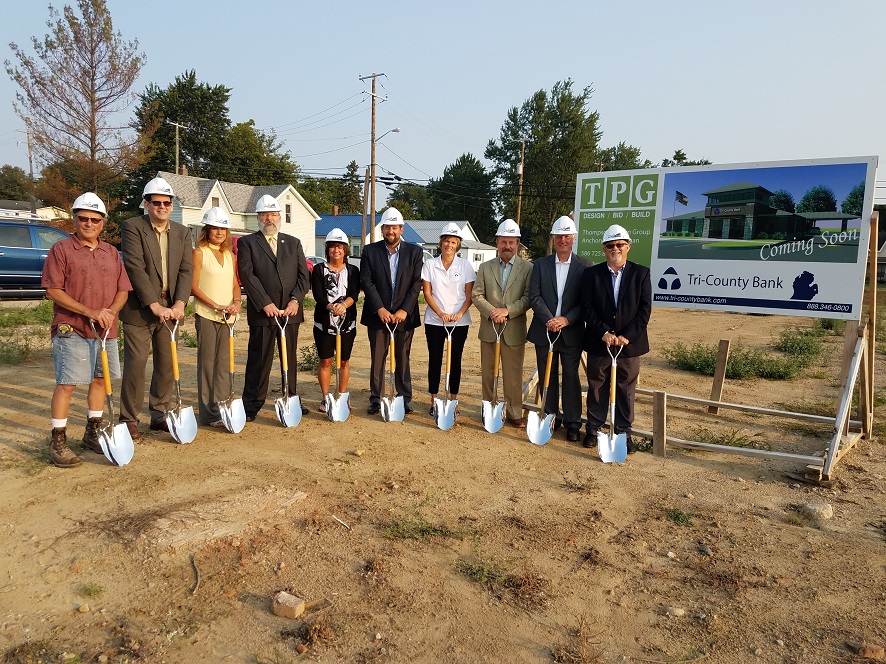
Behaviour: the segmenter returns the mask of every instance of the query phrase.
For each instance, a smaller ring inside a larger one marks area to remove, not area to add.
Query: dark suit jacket
[[[623,357],[636,357],[649,352],[647,327],[651,314],[652,301],[650,272],[648,268],[629,261],[625,265],[619,292],[619,299],[616,307],[610,269],[605,261],[585,270],[582,286],[582,310],[586,325],[584,348],[590,355],[607,356],[606,346],[601,337],[608,331],[627,338],[630,342],[622,351]]]
[[[290,319],[291,324],[301,323],[304,319],[302,303],[309,286],[309,274],[300,239],[278,232],[277,253],[276,257],[262,232],[258,231],[238,239],[238,273],[247,297],[247,321],[250,326],[274,325],[273,321],[264,313],[263,308],[272,303],[282,310],[287,306],[290,300],[295,299],[300,305],[298,314]]]
[[[119,315],[124,324],[148,325],[157,323],[159,319],[150,311],[149,305],[160,300],[162,289],[162,266],[159,242],[147,215],[129,218],[122,224],[121,243],[125,268],[133,288]],[[167,267],[168,271],[169,307],[176,301],[188,303],[191,293],[193,268],[192,257],[193,246],[189,229],[175,222],[169,222]]]
[[[396,292],[392,293],[389,254],[385,241],[381,240],[365,247],[361,256],[360,271],[361,284],[364,292],[364,304],[361,317],[361,324],[373,329],[383,329],[384,325],[378,315],[378,310],[383,307],[393,313],[400,309],[407,311],[407,317],[399,329],[414,329],[420,325],[418,302],[418,296],[421,289],[421,272],[423,264],[423,252],[418,246],[401,240],[396,285]]]
[[[325,282],[325,276],[327,272],[323,264],[316,264],[311,273],[311,284],[313,297],[316,302],[314,313],[314,322],[322,325],[324,331],[329,332],[334,330],[331,323],[331,312],[325,308],[330,305]],[[360,290],[360,270],[355,266],[347,262],[346,266],[348,282],[345,298],[350,297],[354,303],[346,309],[346,313],[341,328],[342,333],[349,331],[356,326],[357,314],[357,302]]]
[[[548,346],[546,323],[555,317],[558,301],[556,275],[556,253],[534,260],[528,288],[529,301],[534,314],[527,336],[529,341],[538,345]],[[561,313],[570,323],[564,328],[556,347],[567,346],[580,346],[583,340],[584,324],[581,314],[581,283],[582,275],[587,265],[587,261],[573,253],[563,294]]]

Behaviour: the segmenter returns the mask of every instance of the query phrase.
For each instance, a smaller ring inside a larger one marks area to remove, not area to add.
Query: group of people
[[[630,436],[640,356],[649,350],[646,329],[651,311],[650,270],[627,260],[632,240],[622,226],[611,226],[602,237],[606,261],[591,267],[573,251],[578,231],[570,216],[557,219],[551,232],[554,253],[531,262],[518,256],[521,231],[512,219],[502,221],[495,234],[496,257],[475,268],[458,254],[462,240],[457,224],[447,224],[440,233],[439,256],[424,262],[422,248],[401,240],[405,221],[398,210],[389,207],[381,217],[382,239],[363,248],[359,268],[349,262],[349,237],[336,227],[325,238],[325,260],[309,272],[300,240],[280,231],[280,205],[273,196],[261,196],[255,205],[260,230],[239,239],[235,255],[229,217],[217,206],[206,211],[196,248],[186,227],[170,222],[174,193],[169,183],[159,177],[148,182],[143,193],[145,212],[122,223],[122,256],[100,237],[107,214],[102,200],[93,193],[85,193],[72,204],[75,235],[52,246],[44,266],[43,285],[55,308],[51,332],[57,385],[51,402],[52,430],[49,456],[56,467],[75,467],[82,462],[67,444],[66,426],[71,397],[77,385],[88,385],[88,418],[82,447],[101,453],[98,433],[103,424],[104,377],[98,353],[107,346],[111,378],[122,378],[119,418],[134,441],[141,436],[138,424],[144,398],[147,357],[154,353],[148,404],[151,430],[167,430],[165,415],[174,405],[170,335],[193,294],[196,320],[199,418],[202,425],[224,428],[218,403],[232,395],[228,329],[241,313],[241,284],[246,297],[249,337],[242,399],[247,421],[253,421],[266,401],[275,348],[285,341],[287,357],[295,357],[303,301],[309,289],[315,300],[313,335],[319,357],[318,380],[323,396],[319,409],[324,412],[330,391],[346,392],[350,374],[349,362],[357,332],[357,299],[365,294],[360,322],[367,329],[370,351],[369,414],[379,413],[385,389],[389,348],[393,339],[394,388],[407,414],[414,413],[410,357],[414,331],[420,326],[419,293],[424,293],[430,415],[440,390],[445,347],[450,347],[445,390],[452,401],[459,398],[462,358],[474,305],[480,314],[482,400],[493,402],[496,345],[499,349],[506,421],[524,429],[522,377],[526,340],[535,345],[539,377],[544,376],[549,352],[554,356],[544,410],[572,443],[580,440],[582,419],[580,360],[582,351],[588,352],[585,447],[593,447],[607,414],[612,346],[619,348],[614,432],[627,434],[628,452],[636,450]],[[121,373],[117,349],[118,318],[123,324],[124,361]],[[340,357],[337,386],[331,385],[337,335]],[[287,372],[288,394],[297,395],[297,371]]]

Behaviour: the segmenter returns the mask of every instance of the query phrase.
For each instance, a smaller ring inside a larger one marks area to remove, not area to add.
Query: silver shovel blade
[[[196,436],[198,427],[193,408],[189,406],[184,408],[174,409],[166,412],[166,422],[170,433],[176,441],[181,444],[188,444],[192,442]]]
[[[494,406],[490,401],[482,401],[482,412],[484,428],[490,433],[497,433],[503,426],[503,411],[505,407],[505,402],[500,402]]]
[[[458,402],[457,400],[447,400],[435,399],[435,418],[438,428],[444,431],[448,430],[454,425],[456,417],[456,409]]]
[[[337,399],[330,392],[326,396],[326,409],[328,419],[335,422],[342,422],[346,421],[350,413],[349,400],[349,392],[340,393]]]
[[[601,460],[605,463],[624,463],[627,457],[626,434],[622,433],[614,435],[601,432],[598,435],[598,449]]]
[[[402,422],[405,418],[405,403],[402,396],[398,396],[393,399],[387,398],[382,398],[381,408],[383,420],[387,422]]]
[[[291,396],[287,398],[281,397],[276,400],[275,405],[277,415],[280,422],[284,427],[297,427],[302,418],[302,413],[300,400],[300,396]]]
[[[245,410],[242,399],[238,398],[223,402],[219,402],[219,410],[222,421],[228,431],[235,434],[240,433],[245,426],[246,420]]]
[[[549,414],[542,419],[535,411],[531,411],[528,415],[526,429],[530,442],[536,445],[544,445],[552,438],[554,414]]]
[[[103,450],[107,450],[106,455],[115,465],[120,466],[128,464],[132,459],[134,455],[134,443],[127,427],[125,423],[120,423],[114,426],[108,439],[103,441],[101,434],[99,437]]]

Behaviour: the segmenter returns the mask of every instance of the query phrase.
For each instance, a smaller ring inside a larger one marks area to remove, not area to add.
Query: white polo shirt
[[[422,280],[430,283],[433,297],[441,310],[445,313],[453,314],[460,310],[466,300],[465,289],[467,284],[477,281],[475,271],[470,262],[463,258],[456,256],[453,260],[448,270],[444,268],[441,258],[437,257],[426,262],[423,266],[421,276]],[[424,317],[424,324],[443,326],[444,322],[431,308],[427,306]],[[458,326],[469,326],[471,322],[470,309],[454,324]]]

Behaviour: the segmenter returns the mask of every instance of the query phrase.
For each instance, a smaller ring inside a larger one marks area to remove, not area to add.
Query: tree
[[[604,171],[629,170],[647,168],[653,167],[653,163],[647,159],[641,159],[641,149],[637,147],[628,145],[623,141],[613,147],[604,149],[600,151],[598,164],[599,170]]]
[[[688,159],[685,152],[681,149],[677,149],[674,153],[673,159],[663,159],[661,165],[663,167],[683,166],[704,165],[713,163],[707,159],[691,160]]]
[[[404,182],[393,188],[387,199],[387,206],[394,207],[402,213],[405,219],[436,219],[433,200],[428,187],[409,182]]]
[[[837,204],[835,196],[832,190],[826,186],[822,185],[817,185],[808,190],[801,199],[796,208],[797,213],[824,212],[837,211]]]
[[[30,178],[22,168],[6,164],[0,167],[0,199],[23,201],[28,200],[31,192],[31,185]]]
[[[206,177],[221,179],[233,182],[252,185],[295,184],[297,180],[298,168],[291,160],[289,152],[281,152],[282,144],[273,132],[266,133],[256,128],[252,119],[246,122],[234,125],[228,132],[223,152],[217,156],[215,161],[206,166]]]
[[[298,184],[297,190],[313,209],[319,214],[324,214],[328,215],[332,213],[334,204],[336,204],[340,190],[340,181],[332,178],[314,178],[306,175]]]
[[[446,167],[440,180],[431,180],[428,188],[434,207],[432,219],[443,220],[465,220],[470,221],[479,238],[485,242],[493,242],[496,228],[492,185],[493,179],[479,160],[469,153],[464,153],[452,164]]]
[[[793,213],[796,211],[794,198],[792,194],[785,190],[778,190],[769,198],[769,206],[777,210],[781,210],[786,212]]]
[[[845,214],[849,214],[861,217],[864,200],[865,188],[865,184],[863,180],[855,186],[844,199],[841,205],[841,211]]]
[[[354,159],[348,164],[346,174],[341,178],[340,185],[340,194],[338,202],[340,214],[358,214],[363,212],[363,176],[359,171],[359,166]]]
[[[573,92],[571,79],[555,83],[549,94],[545,89],[537,91],[519,107],[509,109],[498,139],[488,141],[484,157],[493,162],[492,175],[501,185],[499,200],[506,216],[516,217],[518,186],[517,168],[520,163],[521,145],[525,140],[525,149],[521,223],[525,238],[529,239],[534,255],[546,254],[551,223],[556,217],[568,213],[573,207],[576,173],[593,171],[598,160],[598,143],[602,134],[598,128],[599,114],[588,107],[593,91],[589,86],[578,93]]]
[[[142,153],[137,141],[126,137],[116,125],[114,116],[135,100],[130,90],[145,61],[145,55],[138,52],[138,40],[126,42],[119,31],[115,32],[104,0],[77,0],[78,13],[70,6],[64,6],[62,15],[50,5],[49,32],[42,41],[32,37],[33,57],[14,43],[9,45],[18,61],[18,67],[5,60],[6,72],[18,86],[14,108],[29,129],[38,162],[47,165],[63,162],[72,165],[76,180],[72,185],[80,192],[87,189],[106,196],[109,189],[140,161]]]

